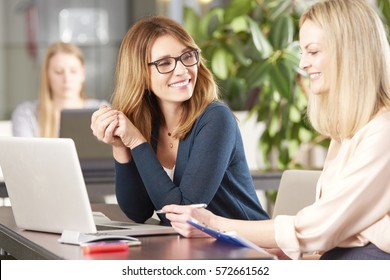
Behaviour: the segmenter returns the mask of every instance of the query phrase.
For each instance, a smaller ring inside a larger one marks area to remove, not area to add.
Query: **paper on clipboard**
[[[260,253],[268,255],[271,255],[267,251],[250,241],[236,232],[235,231],[223,232],[220,231],[216,229],[213,229],[201,223],[195,219],[192,219],[187,221],[188,223],[220,241],[226,242],[235,245],[250,248],[255,250]]]

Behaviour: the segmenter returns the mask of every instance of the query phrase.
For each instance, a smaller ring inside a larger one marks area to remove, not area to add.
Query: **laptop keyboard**
[[[96,226],[98,232],[94,233],[85,233],[85,235],[94,236],[112,236],[113,233],[111,232],[105,232],[103,231],[112,230],[119,230],[124,228],[113,227],[109,226],[97,225]]]
[[[92,236],[106,236],[111,235],[113,234],[102,232],[98,232],[94,233],[85,233],[85,235]]]
[[[110,226],[100,225],[96,225],[96,227],[98,231],[107,230],[113,230],[124,229],[116,226]]]

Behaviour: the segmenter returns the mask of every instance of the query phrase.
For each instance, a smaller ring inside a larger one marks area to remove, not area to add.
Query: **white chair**
[[[12,122],[9,120],[0,120],[0,136],[12,136]]]
[[[316,185],[319,177],[322,171],[316,170],[285,170],[282,175],[278,190],[276,199],[275,204],[272,215],[273,218],[279,215],[295,215],[298,211],[307,206],[311,204],[315,201],[316,189]]]
[[[8,137],[12,136],[12,124],[11,120],[0,120],[0,137]],[[7,197],[3,197],[3,190],[1,190],[0,197],[0,206],[10,206],[9,198]],[[4,188],[5,189],[3,174],[0,165],[0,188]],[[0,253],[1,256],[1,252]]]

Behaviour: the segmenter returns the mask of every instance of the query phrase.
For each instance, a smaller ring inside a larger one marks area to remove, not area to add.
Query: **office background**
[[[211,0],[141,0],[85,0],[81,1],[73,0],[0,0],[0,120],[8,120],[15,106],[23,101],[36,99],[38,94],[39,74],[39,69],[42,58],[47,47],[53,41],[62,40],[74,42],[82,48],[86,57],[87,71],[86,92],[88,96],[106,99],[110,98],[114,84],[114,72],[117,54],[123,36],[134,21],[143,16],[151,14],[160,14],[169,16],[179,21],[182,21],[182,10],[185,5],[201,10],[216,5],[222,5],[225,1]]]
[[[201,14],[216,6],[227,6],[233,0],[85,0],[81,1],[71,0],[0,0],[0,135],[11,135],[11,124],[9,120],[12,112],[20,102],[37,99],[39,82],[39,70],[43,55],[47,47],[51,42],[60,40],[73,42],[82,48],[86,57],[87,74],[86,87],[86,92],[89,97],[109,100],[113,91],[115,66],[118,51],[122,38],[130,26],[139,18],[146,15],[155,14],[167,15],[182,23],[184,7],[189,6]],[[247,150],[248,163],[251,169],[262,169],[264,166],[258,143],[259,138],[265,128],[264,123],[257,123],[255,116],[248,122],[245,111],[243,116],[239,115],[245,146]],[[325,151],[321,148],[318,157],[316,151],[313,157],[309,152],[297,157],[296,162],[315,168],[321,167]],[[308,4],[317,0],[305,0],[297,1],[289,0],[296,5]],[[387,3],[388,0],[366,0],[375,3]],[[262,3],[282,3],[275,0],[267,0]],[[245,99],[240,92],[239,99]],[[390,7],[388,3],[387,13],[389,14]],[[272,158],[273,164],[274,168],[276,160]],[[237,2],[244,5],[247,1]]]

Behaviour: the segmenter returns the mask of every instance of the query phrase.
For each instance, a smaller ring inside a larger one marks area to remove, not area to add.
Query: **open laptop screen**
[[[60,132],[59,134],[60,138],[71,138],[75,143],[82,170],[85,177],[90,177],[86,174],[92,173],[91,176],[95,176],[97,171],[101,176],[103,171],[108,172],[110,177],[114,175],[114,163],[111,145],[106,144],[99,141],[94,136],[90,127],[91,123],[91,116],[96,109],[87,108],[85,109],[67,109],[61,111],[60,128]]]
[[[67,109],[61,111],[60,128],[60,138],[71,138],[75,143],[79,158],[84,159],[112,158],[112,151],[111,146],[101,142],[97,140],[95,136],[94,136],[90,127],[91,123],[91,117],[93,113],[96,109]]]

